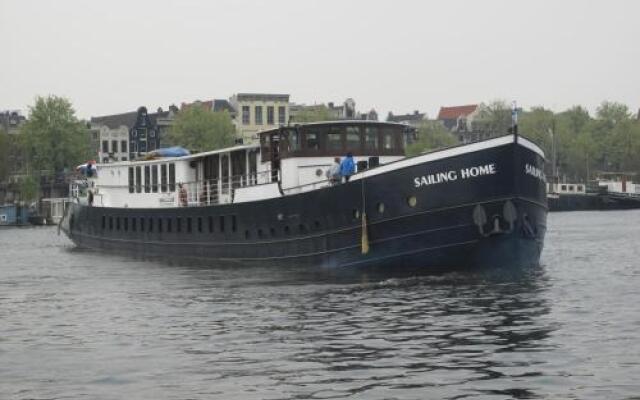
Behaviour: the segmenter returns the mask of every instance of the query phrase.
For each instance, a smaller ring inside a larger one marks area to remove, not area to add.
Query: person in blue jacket
[[[345,182],[348,182],[351,175],[355,174],[355,163],[351,152],[349,152],[344,159],[340,162],[340,174],[344,179]]]

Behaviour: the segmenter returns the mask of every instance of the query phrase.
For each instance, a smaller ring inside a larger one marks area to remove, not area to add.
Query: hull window
[[[110,216],[109,219],[109,230],[113,230],[113,217]]]
[[[149,218],[148,223],[148,232],[153,232],[153,219],[151,218]]]
[[[213,222],[213,218],[214,217],[210,216],[208,218],[208,227],[209,233],[213,233],[214,229]]]
[[[171,233],[172,231],[172,220],[171,218],[167,218],[167,232]]]
[[[145,231],[145,220],[142,216],[140,219],[140,231],[143,232]]]
[[[187,233],[192,233],[192,219],[193,218],[189,217],[187,219]]]
[[[131,220],[131,224],[132,230],[133,231],[135,232],[137,227],[136,228],[137,222],[137,220],[134,216]]]
[[[124,231],[127,232],[128,232],[128,221],[129,221],[128,217],[124,217],[123,219],[124,227]]]
[[[102,217],[102,221],[101,226],[102,230],[105,230],[106,226],[106,216],[103,215]]]
[[[236,232],[237,228],[236,216],[234,215],[230,218],[232,218],[232,232]]]
[[[202,233],[202,218],[200,217],[198,217],[198,232],[201,233]]]
[[[120,217],[117,217],[116,220],[116,230],[119,231],[120,229]]]
[[[220,232],[224,232],[225,230],[225,220],[224,216],[220,216],[219,219]]]
[[[182,221],[180,217],[177,217],[176,220],[176,229],[179,234],[182,230]]]
[[[162,233],[163,229],[163,225],[162,220],[161,218],[158,218],[158,232],[161,233]]]

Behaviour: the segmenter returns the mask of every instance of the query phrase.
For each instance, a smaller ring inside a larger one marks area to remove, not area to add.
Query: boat
[[[550,212],[565,211],[593,211],[640,209],[640,184],[636,184],[632,180],[635,174],[629,173],[607,172],[599,172],[594,180],[587,183],[574,183],[556,180],[548,184],[548,204]]]
[[[545,157],[539,146],[516,133],[405,158],[405,145],[413,134],[406,125],[373,121],[334,121],[282,127],[258,133],[259,142],[177,157],[158,157],[146,160],[98,164],[94,176],[88,179],[86,195],[78,195],[67,208],[60,227],[77,246],[137,256],[202,260],[210,264],[290,266],[297,269],[347,271],[383,271],[394,275],[492,267],[517,268],[538,265],[546,230],[547,208],[544,169]],[[336,183],[326,178],[334,159],[351,152],[357,164],[356,172],[346,182]]]

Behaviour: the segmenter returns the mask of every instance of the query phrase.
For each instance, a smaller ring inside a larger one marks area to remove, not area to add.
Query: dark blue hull
[[[344,270],[381,271],[397,275],[489,267],[526,267],[538,264],[546,230],[547,205],[543,178],[534,172],[543,170],[544,159],[541,154],[517,143],[504,141],[495,146],[471,145],[409,159],[370,170],[360,180],[356,176],[348,184],[256,202],[200,207],[151,209],[120,209],[71,205],[63,228],[78,246],[145,257],[163,257],[203,260],[209,263],[251,264]],[[369,251],[363,255],[362,242],[363,228],[368,238]],[[362,220],[363,210],[366,214],[364,229]]]

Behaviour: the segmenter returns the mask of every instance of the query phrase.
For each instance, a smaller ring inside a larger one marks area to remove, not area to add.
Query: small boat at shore
[[[283,127],[258,133],[260,142],[178,157],[158,157],[149,160],[96,164],[96,175],[89,179],[87,191],[68,206],[60,227],[77,246],[138,256],[205,260],[211,263],[286,266],[304,269],[360,270],[399,274],[493,267],[511,268],[538,265],[545,235],[547,210],[543,152],[536,144],[515,134],[407,157],[404,148],[410,133],[405,125],[372,121],[336,121]],[[358,170],[344,183],[335,183],[326,178],[335,158],[352,152]]]

